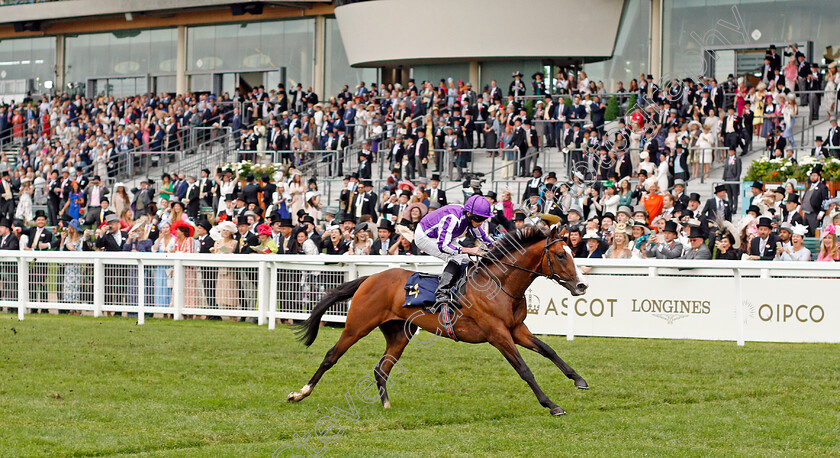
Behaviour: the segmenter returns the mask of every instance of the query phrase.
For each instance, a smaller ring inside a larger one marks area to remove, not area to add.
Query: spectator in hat
[[[732,210],[729,201],[726,199],[727,195],[727,190],[726,185],[720,184],[714,187],[715,196],[707,200],[705,205],[700,215],[707,220],[716,220],[718,215],[727,221],[731,222],[732,216]]]
[[[663,207],[663,196],[659,192],[660,188],[655,178],[651,177],[644,181],[645,192],[642,199],[643,203],[648,215],[648,221],[652,221],[661,214]]]
[[[304,209],[306,188],[304,185],[300,174],[296,172],[293,173],[287,188],[292,200],[291,203],[290,213],[294,223],[299,223],[298,210]]]
[[[742,166],[741,159],[737,156],[734,148],[730,148],[724,166],[723,181],[740,182],[741,180]],[[728,200],[730,205],[733,209],[737,209],[738,203],[738,196],[740,193],[740,185],[736,184],[724,184],[724,188],[729,196]]]
[[[745,205],[749,206],[751,205],[755,205],[757,206],[762,203],[763,196],[764,190],[764,184],[760,181],[754,181],[752,185],[750,190],[751,196],[749,200]]]
[[[700,260],[708,260],[712,258],[710,250],[704,242],[705,240],[705,236],[701,228],[697,226],[691,226],[688,235],[689,244],[689,248],[682,254],[681,259]]]
[[[788,195],[785,201],[782,213],[782,220],[788,223],[792,226],[796,224],[804,225],[804,220],[802,216],[798,211],[799,205],[800,203],[798,194],[794,193]]]
[[[808,236],[813,236],[823,215],[822,205],[829,197],[829,192],[827,187],[823,181],[821,176],[822,170],[822,164],[815,164],[809,176],[809,180],[802,198],[802,207],[805,223],[809,228]]]
[[[817,258],[817,261],[826,262],[840,261],[840,246],[838,246],[837,235],[837,225],[831,224],[822,229],[821,236],[820,252]]]
[[[810,151],[810,155],[818,159],[822,159],[830,157],[829,154],[829,150],[823,146],[823,140],[822,136],[815,136],[815,145]]]
[[[772,233],[772,220],[768,217],[760,217],[757,224],[758,230],[758,236],[753,238],[749,245],[748,255],[747,259],[752,260],[772,260],[776,257],[776,253],[781,247],[781,240],[776,234]]]
[[[77,303],[81,301],[81,289],[83,274],[82,265],[69,263],[63,265],[63,278],[61,282],[62,293],[60,297],[61,301],[69,303]],[[78,220],[69,220],[66,231],[61,232],[60,251],[65,251],[78,252],[91,250],[85,239],[86,231],[83,233],[81,225]]]
[[[632,257],[632,251],[630,243],[630,234],[629,229],[626,223],[616,223],[612,237],[612,242],[605,255],[606,258],[617,259],[628,259]]]
[[[777,250],[775,259],[778,261],[793,261],[806,262],[811,260],[811,252],[806,248],[803,245],[804,238],[807,233],[807,227],[806,227],[798,223],[789,229],[792,231],[791,238],[790,237],[791,245],[787,246],[782,245],[779,250]]]
[[[367,255],[372,254],[371,248],[373,244],[371,231],[368,223],[361,223],[354,228],[353,237],[346,254],[353,255]]]
[[[347,253],[349,246],[349,241],[344,239],[341,228],[337,223],[329,226],[325,229],[320,248],[325,254],[332,255],[341,255]],[[380,254],[371,252],[371,254]]]
[[[81,216],[81,212],[84,205],[84,195],[78,181],[75,180],[70,183],[70,190],[68,194],[68,197],[60,213],[62,214],[66,214],[73,219],[79,219]]]
[[[584,235],[582,239],[585,244],[586,248],[586,253],[585,258],[603,258],[603,254],[600,249],[601,244],[602,240],[598,233],[594,230],[587,230],[586,234]]]
[[[651,241],[646,250],[646,255],[649,258],[664,259],[676,259],[681,257],[683,249],[682,244],[676,240],[677,234],[677,223],[674,221],[666,221],[661,233],[657,235],[656,239]]]

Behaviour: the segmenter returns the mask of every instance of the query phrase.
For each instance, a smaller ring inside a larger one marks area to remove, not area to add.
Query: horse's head
[[[549,234],[546,240],[545,257],[542,266],[542,272],[565,288],[574,296],[579,296],[584,294],[588,288],[588,284],[583,275],[574,262],[574,256],[572,251],[568,246],[566,242],[566,228],[560,229],[557,223],[550,228]]]

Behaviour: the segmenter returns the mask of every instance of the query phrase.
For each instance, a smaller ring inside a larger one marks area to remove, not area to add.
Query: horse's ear
[[[564,225],[557,235],[558,238],[565,240],[567,237],[567,230],[565,226]]]
[[[550,231],[548,236],[549,240],[552,240],[556,238],[558,233],[558,224],[555,224],[550,226]]]

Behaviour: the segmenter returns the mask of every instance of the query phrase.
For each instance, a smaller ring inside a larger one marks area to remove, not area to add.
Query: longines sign
[[[657,338],[684,338],[710,340],[737,340],[738,332],[737,296],[734,279],[727,277],[685,277],[597,276],[587,276],[590,286],[585,296],[573,297],[563,288],[545,279],[538,279],[527,292],[528,312],[526,323],[534,333],[546,334]],[[747,341],[808,342],[840,342],[840,305],[831,300],[824,281],[818,279],[786,278],[761,279],[744,277],[742,284],[744,335]]]

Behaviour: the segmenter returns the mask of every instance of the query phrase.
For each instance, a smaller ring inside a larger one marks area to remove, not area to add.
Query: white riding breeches
[[[438,240],[427,236],[419,224],[418,225],[415,231],[415,238],[414,243],[418,248],[427,254],[438,258],[446,262],[453,261],[460,265],[466,264],[470,262],[469,256],[466,254],[458,254],[452,255],[442,252],[438,247]]]

